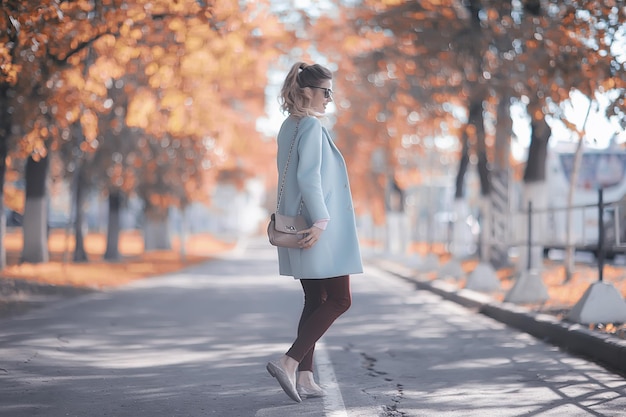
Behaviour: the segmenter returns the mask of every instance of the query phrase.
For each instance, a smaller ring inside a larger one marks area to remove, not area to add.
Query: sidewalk
[[[420,279],[419,266],[417,271],[397,260],[391,260],[384,257],[373,258],[373,263],[386,270],[404,279],[414,282],[418,288],[430,291],[448,300],[452,301],[497,320],[507,325],[520,330],[565,350],[582,356],[607,367],[612,371],[626,375],[626,340],[592,331],[579,324],[562,321],[548,314],[538,314],[515,304],[497,301],[485,294],[466,289],[460,289],[443,281]]]

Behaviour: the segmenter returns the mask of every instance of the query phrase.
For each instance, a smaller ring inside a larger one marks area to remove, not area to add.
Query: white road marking
[[[321,340],[317,342],[315,349],[316,366],[320,384],[325,390],[326,394],[323,398],[325,417],[348,417],[341,392],[334,372],[333,366],[324,344]]]

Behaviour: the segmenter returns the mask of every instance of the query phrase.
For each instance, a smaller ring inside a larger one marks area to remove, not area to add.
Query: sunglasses
[[[324,90],[324,98],[326,98],[327,99],[332,98],[333,93],[332,89],[328,88],[313,86],[307,86],[310,88],[314,88]]]

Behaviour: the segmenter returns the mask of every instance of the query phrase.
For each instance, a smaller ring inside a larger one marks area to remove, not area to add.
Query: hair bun
[[[306,63],[302,62],[301,64],[300,62],[299,69],[302,70],[303,70],[309,66]]]

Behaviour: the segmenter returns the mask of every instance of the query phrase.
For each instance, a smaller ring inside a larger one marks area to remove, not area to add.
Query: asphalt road
[[[0,416],[152,417],[161,416],[280,417],[469,416],[626,416],[626,379],[597,365],[569,355],[534,338],[414,286],[370,265],[365,274],[353,276],[353,307],[339,319],[323,339],[316,356],[317,376],[330,394],[323,399],[310,399],[298,404],[291,401],[264,369],[267,361],[282,355],[293,339],[302,300],[299,282],[277,275],[276,251],[263,242],[252,242],[246,249],[182,272],[139,282],[117,290],[79,296],[0,321]]]

